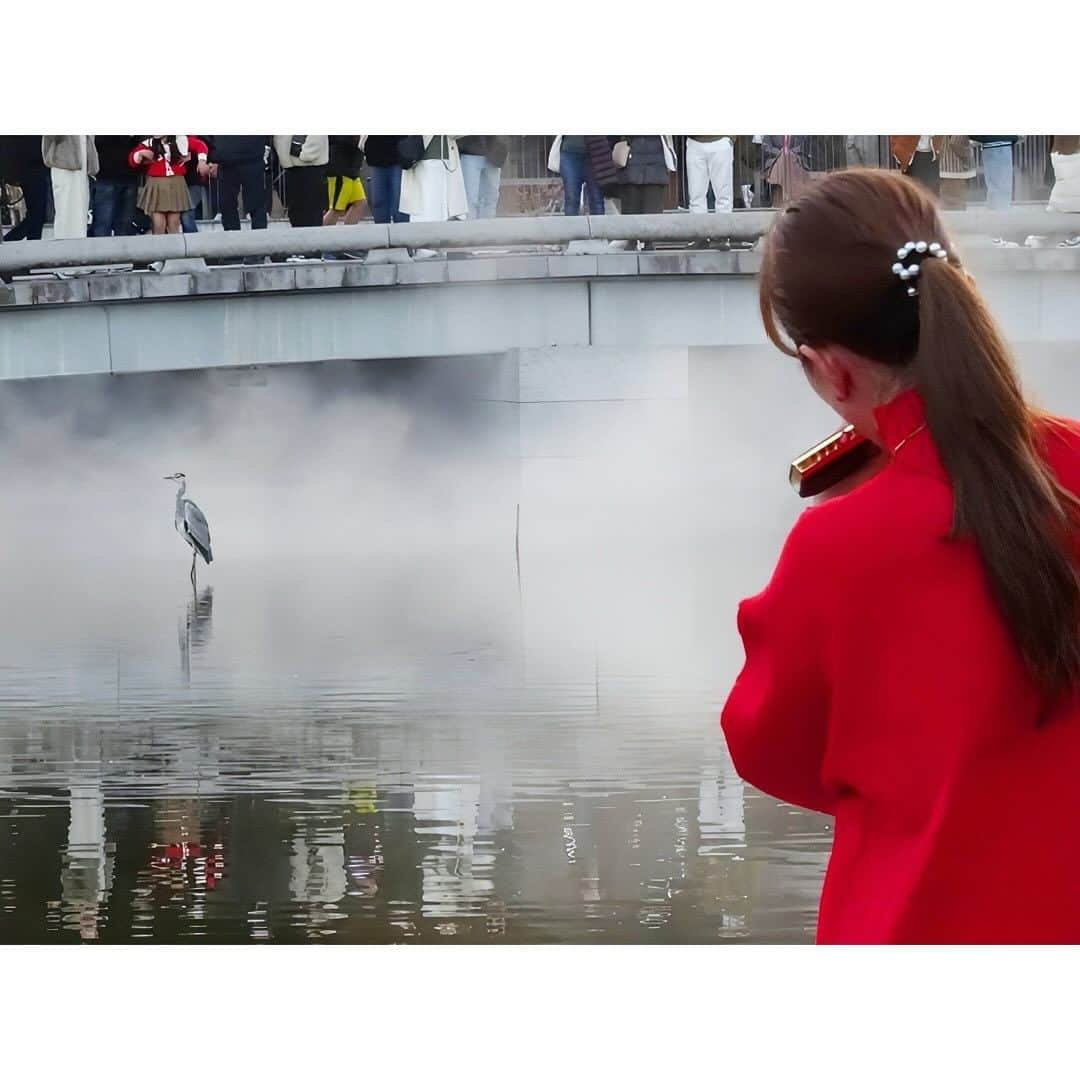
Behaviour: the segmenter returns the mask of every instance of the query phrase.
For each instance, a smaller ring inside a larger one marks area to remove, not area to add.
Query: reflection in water
[[[185,686],[190,686],[191,678],[191,657],[193,649],[197,654],[205,648],[212,633],[213,603],[213,586],[206,586],[198,595],[193,588],[191,598],[187,601],[185,613],[181,616],[179,624],[179,642],[182,672]]]

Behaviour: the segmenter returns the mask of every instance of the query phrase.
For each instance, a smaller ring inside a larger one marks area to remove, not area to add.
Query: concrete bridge
[[[0,379],[277,365],[334,360],[386,360],[564,349],[738,348],[765,344],[757,309],[755,276],[762,256],[752,247],[773,220],[772,211],[721,215],[507,219],[441,224],[378,225],[70,241],[45,241],[0,245],[0,274],[8,283],[0,300]],[[1077,231],[1075,217],[1019,208],[1005,215],[969,211],[944,215],[993,308],[1014,343],[1071,343],[1080,341],[1080,250],[1056,248],[1057,239]],[[365,252],[365,260],[242,265],[243,258]],[[988,236],[1003,233],[1046,237],[1044,247],[995,248]],[[724,237],[744,245],[742,250],[688,250],[687,241]],[[615,250],[610,241],[657,245],[656,251]],[[407,249],[434,248],[442,257],[413,261]],[[233,261],[233,265],[207,266],[206,259]],[[153,262],[160,270],[130,269]]]

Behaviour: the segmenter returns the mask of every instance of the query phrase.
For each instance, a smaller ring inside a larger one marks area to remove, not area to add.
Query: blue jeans
[[[184,233],[193,233],[198,231],[197,224],[197,216],[205,196],[206,188],[200,185],[188,185],[189,197],[192,204],[192,209],[181,213],[181,228]]]
[[[137,182],[125,180],[98,179],[93,182],[91,193],[92,220],[90,237],[129,236],[134,234],[133,222],[136,208]]]
[[[501,169],[490,164],[484,155],[462,154],[460,158],[463,180],[465,185],[469,219],[494,218],[497,212],[501,175]]]
[[[1013,145],[984,146],[982,150],[983,171],[987,190],[987,209],[996,211],[1008,209],[1011,204],[1013,192]]]
[[[390,166],[370,166],[370,183],[368,187],[368,199],[372,212],[374,223],[408,222],[409,216],[399,210],[402,169],[398,164]]]
[[[562,150],[560,154],[560,172],[564,187],[564,214],[569,216],[578,215],[580,211],[582,186],[585,187],[588,211],[592,215],[602,215],[604,211],[603,195],[593,178],[586,153]]]

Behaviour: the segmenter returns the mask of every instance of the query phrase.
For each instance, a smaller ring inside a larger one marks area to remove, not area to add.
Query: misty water
[[[509,401],[499,358],[35,382],[0,388],[4,521],[0,591],[0,942],[713,942],[810,940],[829,841],[829,819],[781,804],[742,783],[732,769],[718,726],[719,708],[743,655],[733,626],[736,600],[762,586],[800,503],[785,485],[785,460],[832,426],[787,364],[764,351],[691,350],[684,391],[669,400],[569,410]],[[172,528],[175,470],[209,518],[216,560],[190,586],[188,550]]]

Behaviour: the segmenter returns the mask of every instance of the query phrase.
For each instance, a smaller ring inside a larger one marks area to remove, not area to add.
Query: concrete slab
[[[244,273],[240,268],[218,268],[204,273],[192,275],[194,292],[200,295],[223,294],[239,294],[245,291]]]
[[[539,255],[535,256],[511,256],[498,259],[496,273],[497,279],[503,280],[514,279],[544,278],[549,276],[547,256]]]
[[[482,259],[448,260],[448,281],[453,282],[486,281],[494,281],[497,277],[497,260],[492,258]]]
[[[705,250],[692,252],[687,255],[687,272],[691,274],[726,274],[735,273],[737,266],[737,256],[735,252],[725,251],[713,251]]]
[[[162,275],[181,274],[189,274],[203,272],[208,269],[204,258],[179,258],[165,260],[160,270]]]
[[[548,261],[548,271],[550,277],[594,277],[598,274],[597,263],[598,255],[583,255],[568,256],[549,256]]]
[[[37,305],[71,303],[84,303],[89,301],[89,284],[85,278],[77,279],[34,282],[32,286],[33,290],[33,303]]]
[[[386,263],[372,265],[370,262],[345,264],[344,286],[348,288],[357,287],[385,287],[392,286],[397,282],[398,265]]]
[[[638,266],[638,257],[637,253],[621,252],[611,252],[596,256],[597,264],[597,272],[599,276],[624,276],[637,275],[639,271]]]
[[[244,288],[247,293],[291,290],[295,289],[295,268],[291,266],[284,266],[276,265],[270,266],[244,268],[242,272],[244,276]]]
[[[344,285],[346,266],[344,262],[330,262],[330,263],[306,265],[300,264],[295,267],[295,280],[297,289],[316,289],[339,288]]]
[[[191,295],[195,291],[191,274],[179,274],[175,275],[145,274],[141,279],[142,298],[156,299]]]
[[[667,274],[688,274],[690,270],[691,255],[684,252],[640,252],[638,256],[639,274],[644,275]]]
[[[434,284],[448,281],[448,265],[446,260],[440,259],[427,259],[397,266],[397,284]]]
[[[96,275],[88,279],[89,287],[89,300],[94,301],[138,300],[142,295],[140,279],[132,274],[114,274],[110,275]]]
[[[385,249],[373,249],[369,251],[365,260],[366,265],[372,266],[384,264],[395,264],[412,262],[412,258],[407,248],[387,248]]]

